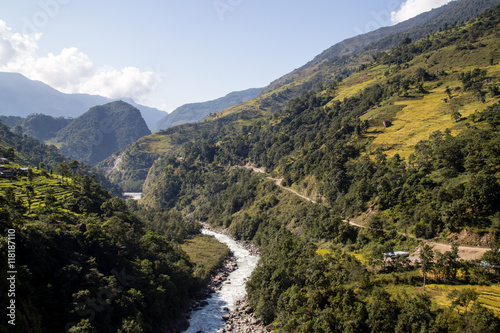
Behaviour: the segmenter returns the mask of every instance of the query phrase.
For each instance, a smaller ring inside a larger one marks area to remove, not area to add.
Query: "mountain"
[[[149,152],[158,156],[152,164],[143,188],[143,204],[157,209],[182,211],[185,215],[229,231],[236,239],[253,242],[262,248],[261,261],[246,285],[249,305],[262,322],[277,331],[330,332],[460,332],[465,327],[472,327],[474,332],[500,332],[500,308],[494,286],[500,279],[500,205],[500,38],[500,5],[462,23],[444,25],[438,32],[413,41],[403,36],[394,46],[382,50],[375,46],[338,61],[325,62],[308,73],[300,73],[282,86],[238,106],[222,111],[198,124],[183,124],[144,138],[133,146],[141,157]],[[464,6],[482,2],[465,0],[459,3]],[[436,246],[436,239],[448,247],[444,250]],[[419,264],[411,264],[409,257],[418,258]],[[300,85],[303,92],[299,94],[293,88]],[[493,284],[481,291],[479,286]]]
[[[500,332],[500,205],[500,4],[465,22],[445,25],[437,32],[413,41],[404,36],[392,47],[373,47],[322,65],[292,78],[298,90],[288,83],[255,98],[206,118],[203,122],[179,125],[141,138],[105,161],[112,169],[109,175],[136,186],[145,174],[144,198],[138,202],[109,197],[92,179],[72,170],[69,165],[55,169],[56,175],[35,169],[16,179],[0,179],[0,226],[8,231],[9,253],[16,250],[16,273],[23,281],[15,291],[27,301],[15,302],[20,331],[60,332],[64,326],[72,332],[177,332],[172,323],[184,320],[189,298],[201,294],[200,285],[214,270],[205,263],[224,261],[214,255],[213,243],[199,237],[199,220],[215,228],[223,228],[237,240],[260,247],[260,261],[245,285],[247,300],[223,324],[222,330],[235,330],[235,322],[245,322],[246,330],[257,331],[252,323],[280,332]],[[14,148],[24,151],[29,145],[32,157],[45,157],[44,145],[27,144],[33,139],[12,133],[0,123],[0,134],[12,139],[8,148],[0,139],[1,153],[11,156]],[[105,290],[107,294],[97,312],[95,305]],[[100,127],[107,134],[110,121],[103,121]],[[8,331],[7,319],[2,320],[0,331]],[[463,0],[462,4],[480,4],[480,0]],[[5,292],[0,299],[1,303],[10,302]],[[3,278],[2,288],[7,290],[9,281]],[[243,320],[238,317],[242,312],[250,315]],[[124,103],[115,108],[131,108]],[[8,272],[8,261],[1,268]]]
[[[210,101],[198,103],[192,103],[184,105],[176,109],[171,113],[166,115],[156,123],[152,131],[155,132],[174,126],[186,123],[196,122],[201,120],[212,113],[216,113],[230,107],[256,97],[262,89],[258,88],[253,88],[242,91],[232,92],[223,97]]]
[[[178,214],[138,210],[138,205],[129,205],[119,197],[114,197],[98,183],[99,176],[89,171],[90,166],[69,161],[52,147],[47,146],[28,136],[12,133],[5,124],[0,124],[0,157],[8,156],[9,164],[0,166],[0,229],[10,231],[10,253],[16,253],[16,259],[10,261],[10,280],[22,279],[23,283],[9,284],[4,273],[0,288],[11,292],[1,292],[0,302],[17,308],[0,321],[0,332],[74,332],[83,330],[89,332],[112,332],[129,331],[130,325],[143,332],[178,332],[185,322],[178,319],[195,296],[203,294],[208,278],[230,254],[228,248],[214,240],[201,235],[199,223],[187,221]],[[100,301],[99,309],[85,310],[93,319],[83,318],[82,306],[91,295],[100,295],[103,290],[108,290],[106,300]],[[202,259],[192,260],[187,252],[203,253]],[[139,262],[152,268],[149,272],[136,269]],[[8,269],[6,260],[1,266],[6,273]],[[1,235],[1,243],[7,242],[7,236]],[[2,252],[7,256],[7,247],[2,246]]]
[[[252,124],[263,117],[281,110],[295,98],[320,86],[325,87],[334,83],[341,78],[356,72],[360,67],[372,61],[374,56],[384,51],[388,51],[402,39],[402,33],[414,36],[426,36],[432,31],[438,31],[447,25],[451,27],[459,19],[472,18],[477,13],[493,6],[498,0],[462,0],[452,2],[447,5],[391,27],[382,28],[376,31],[349,39],[333,46],[316,57],[312,61],[298,69],[274,81],[267,87],[263,89],[257,97],[218,112],[216,116],[208,116],[205,122],[197,124],[196,129],[192,126],[181,126],[170,128],[165,132],[159,132],[141,139],[135,144],[127,148],[119,154],[115,154],[101,164],[110,178],[128,190],[138,191],[146,178],[147,172],[155,160],[178,149],[181,145],[195,138],[200,138],[198,133],[217,128],[219,132],[211,134],[214,140],[223,137],[223,133],[228,133],[233,130],[240,131],[244,126]],[[385,38],[391,42],[379,44]],[[401,39],[392,38],[396,33]]]
[[[31,80],[20,74],[12,73],[0,72],[0,115],[9,116],[17,116],[26,117],[31,114],[43,114],[55,117],[70,117],[75,118],[81,115],[93,106],[105,104],[113,100],[101,96],[82,94],[68,94],[62,93],[39,81]],[[166,112],[133,103],[132,101],[126,100],[139,109],[149,127],[152,128],[156,122],[164,116]]]
[[[99,106],[95,106],[82,115],[72,121],[64,128],[58,131],[53,143],[60,147],[60,151],[64,154],[80,161],[95,164],[111,155],[113,153],[126,147],[144,136],[151,134],[147,126],[138,109],[122,101],[118,101]]]
[[[384,27],[371,32],[353,37],[336,44],[319,54],[314,59],[297,69],[272,82],[261,94],[272,93],[276,98],[266,100],[263,106],[273,105],[272,112],[284,105],[285,101],[313,88],[318,83],[326,84],[333,81],[339,76],[350,75],[360,64],[372,59],[373,55],[392,48],[405,38],[410,38],[413,42],[438,31],[446,26],[450,26],[473,18],[486,9],[491,8],[499,3],[499,0],[459,0],[421,14],[408,20],[389,27]]]

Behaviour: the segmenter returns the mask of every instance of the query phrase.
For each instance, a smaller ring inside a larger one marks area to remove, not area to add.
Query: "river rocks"
[[[248,242],[235,241],[227,231],[210,228],[204,224],[205,229],[203,233],[213,235],[222,242],[227,244],[233,252],[229,258],[225,261],[220,269],[211,276],[206,291],[201,294],[197,301],[192,304],[190,310],[194,311],[191,316],[190,324],[192,325],[189,332],[196,332],[198,329],[206,332],[213,332],[219,329],[219,332],[269,332],[253,314],[253,310],[239,300],[235,303],[234,296],[244,293],[244,288],[245,282],[249,279],[249,275],[255,267],[259,258],[258,255],[248,255],[248,251],[252,254],[258,254],[258,248],[252,244]],[[221,308],[217,308],[217,303],[220,299],[224,300],[228,299],[228,305]],[[242,270],[243,274],[241,272],[235,275],[228,276],[237,269]],[[212,299],[215,302],[216,308],[212,307]],[[200,310],[205,306],[204,311],[195,311]],[[216,292],[217,296],[210,295]],[[229,311],[234,308],[233,312]]]
[[[227,315],[223,315],[223,319],[226,323],[226,326],[218,331],[220,333],[229,333],[227,332],[242,333],[246,332],[253,333],[261,333],[272,332],[272,328],[269,326],[266,327],[259,318],[254,315],[253,310],[247,303],[246,300],[238,303],[234,311]]]

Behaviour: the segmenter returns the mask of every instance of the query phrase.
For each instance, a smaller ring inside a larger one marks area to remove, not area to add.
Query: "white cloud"
[[[440,7],[448,3],[453,0],[406,0],[401,6],[399,10],[391,13],[391,21],[395,24],[407,20],[432,9]]]
[[[20,73],[31,79],[41,81],[65,93],[81,93],[96,94],[111,98],[129,97],[140,103],[147,100],[147,96],[159,83],[152,71],[142,71],[134,67],[129,67],[118,69],[108,66],[96,67],[89,57],[75,47],[65,48],[58,54],[50,53],[43,57],[37,56],[38,44],[41,34],[29,35],[17,33],[13,33],[4,21],[0,20],[0,71]]]

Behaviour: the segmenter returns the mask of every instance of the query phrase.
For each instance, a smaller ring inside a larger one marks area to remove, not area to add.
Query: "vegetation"
[[[160,332],[170,326],[182,308],[228,251],[214,246],[213,241],[200,235],[195,218],[229,230],[236,238],[254,242],[262,249],[261,261],[247,285],[249,303],[263,322],[282,332],[495,332],[500,330],[496,290],[500,281],[500,206],[500,158],[498,64],[500,10],[498,6],[463,24],[444,24],[439,32],[414,42],[407,35],[399,39],[392,49],[370,48],[350,57],[335,57],[317,64],[317,71],[301,70],[251,101],[212,115],[202,123],[181,125],[144,138],[122,152],[114,161],[125,158],[125,168],[108,160],[110,176],[136,188],[147,170],[144,206],[114,198],[80,170],[78,162],[61,161],[52,174],[32,168],[25,178],[1,187],[0,212],[4,228],[15,228],[17,241],[24,245],[18,252],[20,277],[25,283],[19,290],[27,301],[22,306],[22,323],[39,331],[58,331],[70,320],[73,332]],[[475,235],[492,249],[480,260],[464,261],[459,258],[459,244],[454,242],[450,251],[439,253],[428,247],[423,239],[459,240],[462,233]],[[349,224],[351,218],[357,218],[363,228]],[[4,144],[3,154],[17,153]],[[462,5],[486,1],[462,1]],[[15,141],[22,138],[5,133]]]
[[[58,132],[55,140],[60,146],[60,150],[63,154],[87,163],[94,165],[103,160],[115,152],[120,150],[133,143],[143,136],[151,134],[139,110],[132,106],[122,101],[116,101],[101,106],[97,106],[92,108],[84,114],[74,120],[67,126]]]
[[[228,252],[226,247],[210,239],[200,238],[200,226],[195,221],[187,221],[176,211],[142,210],[135,201],[125,201],[112,195],[96,182],[97,177],[84,173],[86,166],[76,161],[66,162],[65,158],[32,138],[11,133],[2,123],[1,155],[10,159],[6,167],[13,169],[27,168],[27,172],[20,174],[13,178],[0,178],[0,228],[4,231],[0,240],[0,251],[2,258],[7,258],[8,247],[7,230],[15,235],[16,303],[16,327],[11,327],[5,315],[0,324],[0,332],[123,332],[132,330],[140,332],[162,332],[175,326],[179,316],[192,298],[200,294],[209,273],[220,265]],[[50,166],[41,161],[36,169],[17,163],[35,155],[33,149],[42,151]],[[10,270],[5,259],[0,265],[2,273],[2,290],[8,290],[6,272]],[[205,250],[205,260],[200,262],[196,256],[191,259],[183,248],[191,255],[201,248]],[[0,300],[1,304],[9,304],[8,293],[2,293]],[[9,143],[21,147],[22,160]],[[63,161],[54,166],[54,160],[47,160],[52,156]],[[213,253],[206,251],[208,247],[216,249]]]
[[[259,317],[279,330],[299,332],[349,331],[353,332],[410,331],[456,332],[468,327],[470,331],[492,332],[500,328],[494,307],[485,307],[472,291],[450,292],[449,303],[439,302],[429,287],[423,290],[424,273],[428,284],[450,284],[486,285],[499,283],[498,271],[475,262],[459,261],[457,245],[444,254],[433,252],[415,238],[438,238],[449,241],[464,231],[486,237],[492,249],[484,258],[490,264],[498,260],[500,213],[496,204],[500,200],[498,115],[499,103],[495,88],[499,78],[495,63],[483,58],[484,52],[497,52],[498,7],[465,24],[445,28],[439,33],[414,43],[406,39],[390,52],[380,53],[349,76],[314,87],[271,115],[242,124],[238,131],[219,133],[209,126],[198,127],[197,141],[187,142],[153,165],[145,185],[145,202],[151,206],[175,208],[214,225],[227,227],[236,238],[254,241],[263,250],[262,262],[248,283],[249,300]],[[421,136],[403,146],[381,144],[378,138],[402,130],[400,117],[407,115],[414,117],[421,115],[425,118],[415,125]],[[419,246],[423,262],[412,263],[403,257],[388,261],[382,254],[399,250],[413,253]],[[368,215],[363,229],[351,227],[343,218]],[[317,204],[303,200],[288,191],[283,191],[276,183],[314,197]],[[451,51],[461,59],[454,68],[444,61]],[[264,168],[267,176],[241,167],[248,164]],[[427,130],[427,115],[439,120]],[[232,111],[225,111],[216,116],[222,119]],[[461,113],[459,118],[452,120],[453,112]],[[357,260],[353,253],[366,259],[362,262]],[[180,135],[175,128],[171,134]]]

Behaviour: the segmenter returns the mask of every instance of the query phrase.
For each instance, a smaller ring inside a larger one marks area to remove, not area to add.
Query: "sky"
[[[31,79],[41,81],[65,93],[90,93],[112,98],[131,98],[136,102],[169,112],[186,103],[201,102],[219,98],[232,91],[261,87],[303,65],[327,48],[347,38],[400,22],[445,4],[450,0],[240,0],[84,0],[18,0],[0,2],[0,71],[20,73]]]

